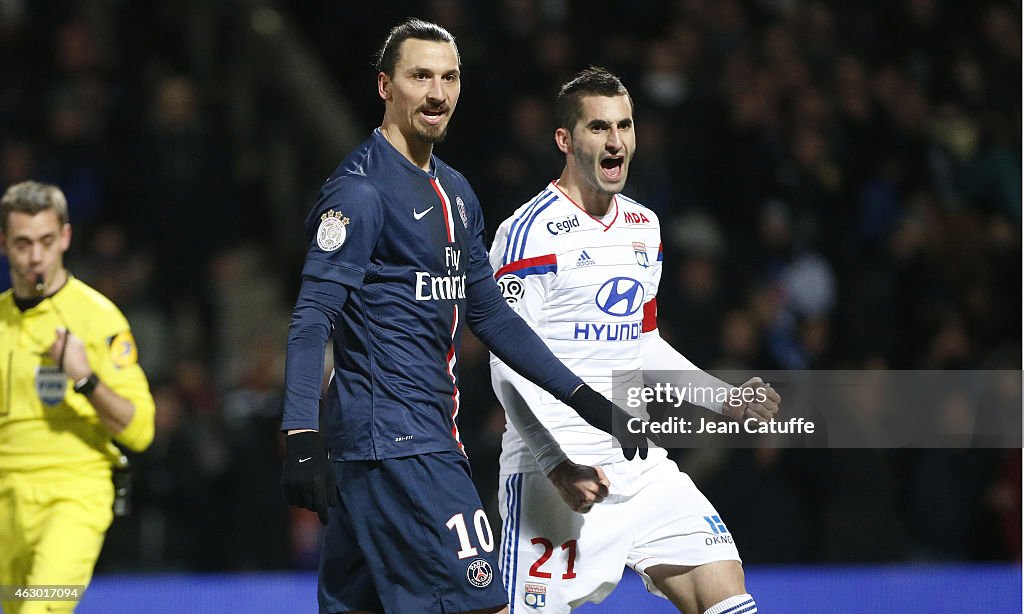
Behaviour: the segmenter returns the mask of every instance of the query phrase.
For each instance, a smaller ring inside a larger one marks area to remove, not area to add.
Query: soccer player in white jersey
[[[600,602],[615,588],[626,564],[641,575],[649,591],[667,598],[685,614],[752,614],[758,608],[746,590],[740,558],[723,518],[661,448],[652,449],[646,461],[627,463],[609,435],[590,427],[567,407],[492,356],[492,384],[509,417],[501,457],[500,509],[504,524],[500,560],[512,612],[564,613],[588,601]],[[567,159],[562,175],[500,225],[490,252],[491,264],[507,301],[525,319],[561,360],[598,391],[611,394],[613,372],[650,376],[652,371],[702,373],[660,337],[656,324],[656,294],[661,275],[662,251],[658,217],[650,210],[621,194],[635,148],[632,100],[617,76],[593,66],[563,86],[557,98],[555,142]],[[732,419],[770,420],[778,409],[779,395],[757,377],[740,386],[757,390],[761,403],[694,401]],[[717,384],[736,393],[729,385],[714,379]]]

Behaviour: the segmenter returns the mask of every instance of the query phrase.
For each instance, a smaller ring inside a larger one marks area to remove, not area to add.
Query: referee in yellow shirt
[[[122,456],[112,440],[134,451],[143,451],[154,438],[154,404],[145,375],[137,362],[137,350],[125,317],[112,302],[68,273],[62,259],[72,240],[65,197],[58,187],[30,181],[11,186],[0,200],[0,248],[9,260],[12,289],[0,295],[0,588],[4,614],[73,611],[77,600],[44,601],[45,596],[69,597],[69,590],[51,590],[46,586],[87,586],[113,515],[114,489],[111,472]]]

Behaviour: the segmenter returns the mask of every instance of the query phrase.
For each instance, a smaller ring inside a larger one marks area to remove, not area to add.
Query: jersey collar
[[[378,141],[384,145],[386,151],[397,159],[400,164],[413,171],[427,176],[433,179],[437,179],[437,164],[435,156],[431,153],[430,162],[430,170],[426,171],[414,164],[399,151],[383,134],[380,127],[374,129],[374,136]]]
[[[613,196],[612,202],[615,212],[610,221],[606,224],[603,219],[592,215],[583,207],[577,203],[560,187],[556,179],[551,181],[551,186],[556,189],[561,196],[578,208],[591,219],[602,226],[607,233],[618,219],[619,209],[618,199],[617,195]]]

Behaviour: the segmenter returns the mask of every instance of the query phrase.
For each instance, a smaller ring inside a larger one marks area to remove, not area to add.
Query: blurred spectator
[[[74,273],[122,305],[126,317],[132,318],[134,336],[142,349],[139,354],[139,363],[158,382],[169,376],[174,345],[168,319],[157,302],[156,296],[153,265],[147,254],[134,254],[130,251],[129,238],[122,227],[115,225],[99,225],[89,239],[89,250],[81,265],[76,267]]]
[[[105,140],[109,109],[109,96],[105,79],[102,55],[95,31],[85,22],[73,21],[58,28],[54,42],[55,74],[44,102],[48,110],[47,127],[50,137],[39,162],[41,176],[61,186],[73,204],[69,214],[82,233],[88,233],[101,213],[107,193],[107,170]]]
[[[289,565],[288,511],[280,492],[278,472],[283,456],[280,425],[283,390],[284,357],[276,335],[273,339],[254,338],[244,355],[246,359],[237,385],[225,395],[223,413],[229,460],[226,478],[228,509],[232,521],[229,532],[230,550],[235,569],[278,569]]]
[[[243,223],[242,212],[237,209],[233,188],[233,171],[224,138],[202,112],[200,96],[189,78],[182,76],[165,76],[154,84],[149,111],[149,122],[137,143],[137,175],[132,196],[134,201],[127,212],[133,234],[154,253],[160,301],[178,326],[195,326],[202,341],[195,347],[184,348],[184,353],[200,356],[211,363],[217,352],[212,291],[210,284],[211,266],[214,256],[235,244],[237,228]]]
[[[207,571],[230,566],[234,561],[224,529],[228,520],[225,481],[228,460],[223,428],[216,416],[197,411],[179,391],[177,384],[154,384],[154,396],[157,406],[156,436],[152,451],[133,460],[133,506],[134,534],[121,540],[133,555],[121,554],[120,565],[133,570],[138,565],[147,570],[188,570]],[[108,553],[108,558],[118,561],[117,553]]]

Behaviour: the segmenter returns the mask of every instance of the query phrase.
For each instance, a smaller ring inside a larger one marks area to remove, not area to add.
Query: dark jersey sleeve
[[[473,201],[470,216],[474,235],[467,281],[467,323],[472,331],[492,352],[513,369],[560,400],[566,401],[583,381],[559,361],[525,321],[509,307],[494,279],[485,244],[485,230],[479,204]]]
[[[325,346],[331,334],[334,323],[348,295],[347,288],[339,283],[306,277],[302,283],[298,300],[292,315],[288,338],[285,375],[284,408],[281,430],[302,429],[319,430],[319,405]]]
[[[319,429],[318,409],[326,343],[350,290],[359,288],[382,227],[382,208],[377,190],[364,178],[347,176],[327,184],[306,223],[309,245],[303,272],[303,280],[289,329],[286,362],[284,407],[282,430],[301,429]]]
[[[305,265],[302,272],[303,277],[331,281],[341,284],[351,289],[357,289],[361,286],[368,262],[383,226],[383,209],[378,191],[367,179],[357,176],[345,176],[325,184],[317,203],[306,222],[306,229],[309,242]]]

